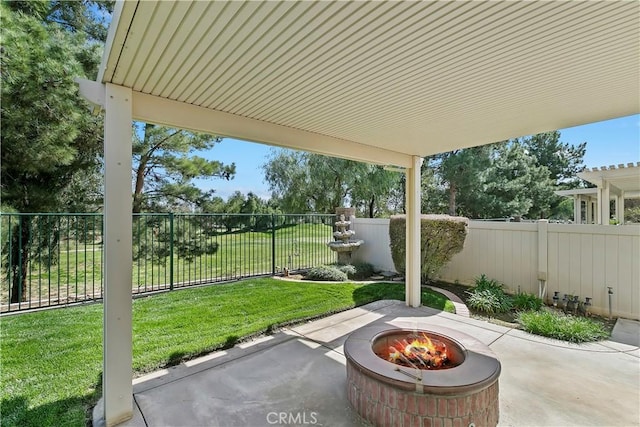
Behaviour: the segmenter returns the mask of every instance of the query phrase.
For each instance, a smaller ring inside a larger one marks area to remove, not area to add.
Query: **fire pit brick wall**
[[[422,427],[467,427],[471,425],[476,427],[497,426],[499,416],[498,378],[487,388],[464,395],[437,395],[406,391],[392,387],[363,374],[347,362],[348,398],[353,407],[362,417],[375,426]]]

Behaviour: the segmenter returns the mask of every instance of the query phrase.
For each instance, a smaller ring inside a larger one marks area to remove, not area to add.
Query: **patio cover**
[[[615,200],[615,213],[618,223],[624,224],[624,199],[640,198],[640,161],[634,165],[633,163],[615,165],[587,169],[577,174],[578,177],[596,186],[595,188],[586,188],[556,191],[556,195],[574,197],[574,223],[582,223],[581,206],[582,202],[586,202],[586,223],[608,225],[610,217],[610,201]]]
[[[284,2],[152,2],[133,0],[117,2],[97,82],[79,81],[81,94],[105,113],[105,315],[103,392],[106,424],[115,425],[131,416],[131,120],[138,120],[356,160],[405,168],[407,179],[407,305],[420,304],[419,261],[420,167],[422,156],[521,136],[639,113],[640,109],[640,2]]]

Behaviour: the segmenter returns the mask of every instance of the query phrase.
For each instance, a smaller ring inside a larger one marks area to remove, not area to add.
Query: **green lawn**
[[[285,267],[294,270],[335,262],[336,254],[325,244],[333,239],[331,226],[322,224],[298,224],[277,229],[273,240],[271,232],[255,231],[235,232],[202,237],[195,240],[195,245],[218,244],[217,253],[200,255],[191,260],[180,258],[176,253],[173,257],[173,269],[174,285],[178,287],[200,281],[220,281],[272,273],[272,247],[275,246],[275,265],[279,272]],[[58,299],[64,301],[86,300],[85,295],[100,297],[102,289],[102,244],[78,246],[76,241],[63,241],[52,253],[44,253],[34,257],[29,268],[27,295],[33,301],[42,300],[46,305],[55,304]],[[161,259],[140,258],[134,261],[132,280],[134,293],[168,288],[170,281],[170,268],[169,256]],[[8,281],[0,289],[0,302],[6,303],[8,299]],[[153,247],[153,233],[148,233],[140,237],[148,247]],[[48,268],[49,259],[58,260]],[[28,307],[28,301],[22,305]]]
[[[364,285],[351,283],[323,284],[284,281],[273,279],[252,279],[238,282],[184,290],[136,299],[133,304],[133,363],[136,373],[143,373],[231,345],[244,337],[266,332],[287,323],[328,314],[380,299],[404,299],[404,283],[377,283]],[[0,368],[1,426],[85,426],[90,409],[100,397],[102,354],[102,303],[69,308],[50,310],[0,318]],[[453,312],[453,304],[441,295],[425,289],[422,295],[423,304]]]

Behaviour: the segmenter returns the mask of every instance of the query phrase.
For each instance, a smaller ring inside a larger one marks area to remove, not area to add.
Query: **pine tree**
[[[222,140],[218,137],[148,124],[138,123],[134,126],[133,139],[134,186],[133,203],[133,212],[170,210],[184,205],[191,206],[201,205],[211,194],[205,193],[194,184],[193,180],[197,178],[213,178],[232,179],[235,173],[235,164],[225,165],[220,162],[193,155],[193,151],[210,149]]]
[[[584,168],[583,159],[586,152],[586,142],[574,146],[560,141],[561,134],[558,130],[534,135],[518,141],[526,148],[528,154],[534,158],[536,166],[545,166],[549,172],[549,177],[553,182],[555,189],[569,189],[578,188],[582,182],[576,175]],[[531,218],[543,218],[557,216],[562,209],[563,198],[552,193],[549,197],[544,197],[540,200],[534,198],[529,214]]]
[[[84,31],[68,31],[61,22],[69,17],[60,15],[60,11],[68,6],[59,2],[40,2],[3,2],[0,7],[3,32],[1,60],[2,94],[2,145],[0,154],[1,168],[0,177],[2,202],[6,206],[19,212],[64,211],[69,205],[69,192],[64,193],[77,174],[98,168],[101,148],[101,124],[99,119],[90,115],[85,103],[78,96],[74,77],[94,77],[99,61],[99,45],[88,41]],[[31,240],[32,219],[22,215],[10,238],[12,243],[11,264],[7,266],[12,278],[11,302],[17,302],[25,296],[27,266],[32,253],[38,249]],[[58,20],[52,19],[58,14]]]

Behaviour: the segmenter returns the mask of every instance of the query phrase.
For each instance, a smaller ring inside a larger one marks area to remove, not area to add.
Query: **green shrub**
[[[357,272],[356,266],[349,264],[336,264],[334,267],[338,270],[344,273],[349,277],[347,278],[353,278],[354,274],[355,276]]]
[[[629,207],[625,208],[625,222],[628,223],[640,223],[640,206],[635,206],[633,207]]]
[[[374,275],[374,271],[375,269],[373,265],[367,262],[362,261],[358,261],[352,265],[356,268],[356,272],[353,278],[357,280],[362,280],[367,279]]]
[[[525,331],[539,335],[571,342],[578,343],[602,340],[609,337],[608,333],[601,324],[590,319],[582,317],[576,317],[558,312],[546,310],[532,311],[521,312],[518,316],[517,320],[522,326]]]
[[[310,280],[325,281],[348,281],[348,275],[335,267],[329,266],[318,266],[310,269],[306,275],[306,279]]]
[[[374,267],[372,264],[365,262],[359,262],[361,261],[350,264],[342,264],[336,263],[329,265],[347,274],[348,279],[357,280],[362,280],[366,279],[370,277],[374,274]]]
[[[469,292],[469,297],[467,300],[467,305],[474,310],[489,314],[502,313],[507,312],[512,308],[511,298],[502,291],[498,292],[487,289],[483,290],[478,290]]]
[[[421,278],[425,283],[434,278],[438,272],[454,255],[462,250],[466,236],[468,219],[463,217],[454,217],[443,215],[421,215]],[[401,215],[391,216],[389,228],[391,254],[396,271],[404,275],[405,271],[406,237],[406,215]]]
[[[481,274],[481,276],[475,279],[475,287],[474,289],[479,291],[488,290],[498,293],[500,292],[504,293],[503,288],[504,285],[496,280],[487,278],[485,274]]]
[[[535,295],[527,293],[519,293],[513,297],[513,306],[516,310],[523,311],[536,311],[540,310],[543,304],[543,301]]]
[[[503,291],[503,284],[493,279],[488,279],[483,273],[475,282],[476,286],[472,290],[467,292],[470,296],[467,300],[467,305],[475,310],[489,314],[502,313],[509,311],[512,307],[512,298]]]
[[[498,297],[492,292],[488,290],[480,290],[482,291],[469,292],[469,296],[466,302],[467,305],[471,308],[478,311],[490,314],[493,314],[499,311],[500,305]]]
[[[352,273],[348,272],[347,273],[350,279],[359,280],[364,280],[370,278],[374,273],[374,266],[368,262],[358,261],[350,265],[352,267],[356,270]]]

